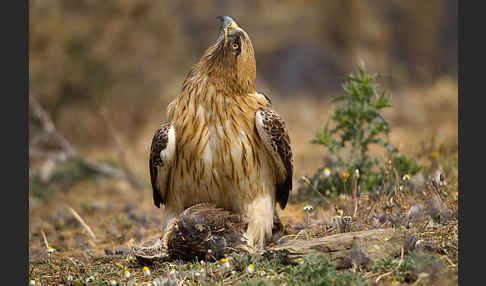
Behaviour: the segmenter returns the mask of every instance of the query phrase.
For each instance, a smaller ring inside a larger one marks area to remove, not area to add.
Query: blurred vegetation
[[[428,83],[444,74],[455,76],[457,68],[457,33],[456,0],[362,2],[358,1],[228,1],[215,0],[201,2],[187,1],[129,1],[64,1],[60,0],[44,1],[32,0],[30,4],[30,44],[29,48],[30,74],[29,90],[52,115],[56,125],[69,141],[83,146],[104,145],[109,141],[98,111],[100,106],[106,107],[116,126],[128,141],[137,138],[141,127],[156,114],[164,117],[167,103],[175,97],[190,66],[195,63],[207,46],[216,39],[219,25],[215,17],[219,15],[230,15],[249,33],[256,50],[258,88],[273,96],[291,96],[300,94],[326,97],[338,90],[343,77],[361,61],[366,61],[369,69],[388,76],[383,79],[391,86]]]

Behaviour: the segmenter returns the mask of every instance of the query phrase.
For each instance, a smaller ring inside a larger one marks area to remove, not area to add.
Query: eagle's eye
[[[232,46],[233,49],[236,50],[240,47],[239,46],[238,43],[233,43]]]

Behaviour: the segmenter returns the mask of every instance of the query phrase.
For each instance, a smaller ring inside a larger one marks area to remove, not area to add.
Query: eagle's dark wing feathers
[[[169,174],[175,152],[175,138],[174,129],[172,125],[168,123],[163,123],[155,133],[153,139],[150,151],[149,166],[152,187],[153,189],[153,195],[154,203],[158,208],[161,204],[165,204],[167,195]]]
[[[268,152],[272,155],[277,171],[276,199],[282,209],[285,208],[292,187],[293,165],[293,158],[290,144],[290,140],[285,123],[275,111],[265,108],[257,111],[255,119],[258,133],[264,144]]]

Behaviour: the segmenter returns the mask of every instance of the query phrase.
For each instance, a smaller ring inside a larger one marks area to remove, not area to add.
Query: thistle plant
[[[371,145],[377,145],[384,149],[387,159],[398,173],[413,175],[420,171],[420,167],[416,164],[414,160],[400,154],[396,148],[389,141],[390,126],[383,116],[382,111],[386,108],[391,107],[391,97],[380,90],[377,84],[380,75],[369,75],[364,68],[360,67],[358,73],[349,75],[343,84],[344,95],[338,96],[331,101],[337,105],[331,116],[331,121],[326,123],[322,130],[318,131],[312,143],[322,145],[326,150],[327,159],[326,168],[321,168],[309,179],[310,183],[304,184],[302,188],[307,189],[312,186],[321,193],[327,195],[331,189],[330,195],[348,192],[352,189],[346,186],[347,177],[356,169],[360,170],[359,183],[362,191],[367,191],[378,189],[385,191],[394,190],[391,181],[387,182],[385,168],[378,158],[372,158],[368,152]],[[329,167],[342,171],[331,174],[327,171]],[[321,176],[324,172],[329,176]],[[308,195],[311,191],[302,193]]]

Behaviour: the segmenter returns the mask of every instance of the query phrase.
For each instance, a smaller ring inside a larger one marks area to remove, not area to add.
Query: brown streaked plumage
[[[292,156],[289,137],[284,122],[270,107],[270,99],[265,95],[255,91],[256,66],[253,47],[247,33],[242,29],[229,17],[221,17],[222,25],[221,32],[216,42],[206,50],[199,62],[192,67],[184,81],[181,93],[168,107],[168,121],[155,134],[150,153],[150,172],[156,206],[165,205],[163,228],[165,232],[178,214],[187,208],[200,203],[213,203],[217,207],[246,217],[248,224],[246,232],[249,244],[256,247],[263,247],[266,239],[271,236],[276,201],[284,209],[292,186]]]

